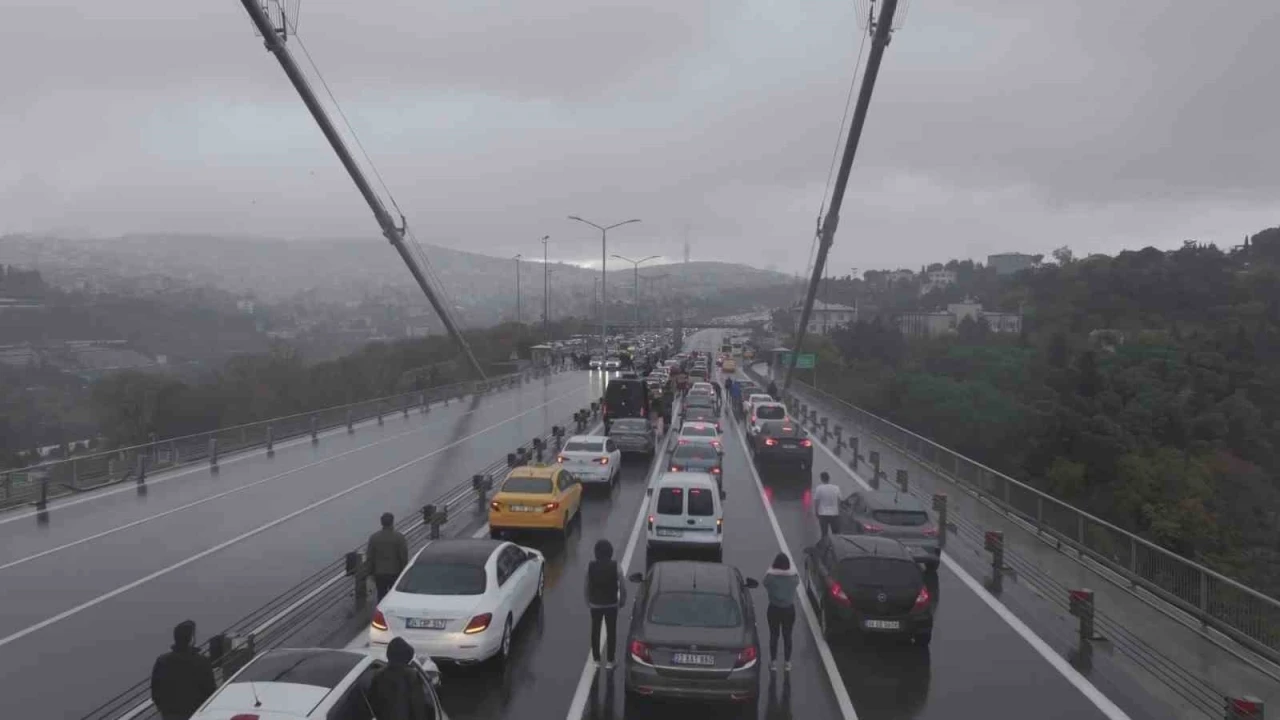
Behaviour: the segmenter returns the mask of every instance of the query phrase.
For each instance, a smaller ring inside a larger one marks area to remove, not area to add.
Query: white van
[[[665,472],[649,490],[649,501],[646,538],[647,556],[651,561],[657,551],[675,549],[711,551],[718,562],[722,556],[723,522],[723,503],[724,491],[720,489],[714,477],[707,472]]]

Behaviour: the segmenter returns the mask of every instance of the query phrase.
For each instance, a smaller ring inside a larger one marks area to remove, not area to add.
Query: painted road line
[[[1002,620],[1025,641],[1104,715],[1110,720],[1130,720],[1129,716],[1108,698],[1005,606],[992,595],[958,563],[950,557],[950,553],[944,551],[941,561]],[[871,490],[870,485],[823,443],[815,441],[815,445],[823,450],[830,458],[865,490]]]
[[[0,639],[0,648],[4,646],[145,584],[259,534],[419,463],[563,399],[567,394],[533,407],[521,413],[484,428],[439,448],[301,508],[191,556],[82,603]]]

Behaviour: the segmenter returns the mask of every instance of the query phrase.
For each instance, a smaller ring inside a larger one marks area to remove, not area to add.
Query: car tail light
[[[375,611],[371,624],[373,629],[384,631],[388,630],[388,625],[384,615],[381,610],[375,610]]]
[[[713,467],[710,472],[717,475],[721,474],[721,468],[719,467]]]
[[[648,529],[653,531],[655,519],[653,515],[648,516]]]
[[[938,529],[935,527],[931,527],[923,530],[923,534],[928,537],[934,537],[938,536]]]
[[[713,440],[711,443],[712,446],[718,449],[721,448],[721,443],[717,440]]]
[[[500,503],[497,501],[491,501],[489,505],[490,509],[494,511],[500,511]]]
[[[737,655],[734,667],[739,668],[747,667],[758,659],[758,650],[754,645],[741,649]]]
[[[717,518],[716,525],[717,530],[717,534],[722,534],[723,530],[723,518]]]
[[[920,590],[915,600],[913,611],[919,611],[927,608],[931,599],[927,586],[921,586]]]
[[[883,531],[883,527],[873,523],[862,523],[861,526],[863,532],[871,534],[877,534]]]
[[[644,642],[637,640],[632,640],[629,647],[629,651],[633,658],[639,661],[651,664],[652,660],[650,653],[650,647]]]
[[[563,455],[559,455],[556,459],[556,463],[558,464],[562,464],[566,462],[567,458]]]
[[[556,502],[548,502],[543,505],[542,509],[544,513],[552,512],[560,508],[560,503]]]
[[[766,438],[764,444],[771,447],[777,445],[777,441],[772,438]]]
[[[679,466],[675,465],[673,465],[669,468],[671,472],[675,472],[680,471],[680,470]]]
[[[812,441],[806,439],[800,440],[800,446],[807,448],[812,447]]]
[[[852,602],[838,582],[834,581],[831,581],[829,591],[832,598],[838,603],[848,607],[852,607]]]
[[[473,616],[463,631],[467,634],[475,634],[483,632],[489,627],[493,616],[490,612]]]
[[[596,458],[596,462],[601,465],[609,465],[609,459],[606,455],[605,457]]]
[[[230,720],[259,720],[260,716],[256,714],[237,714],[232,716]]]

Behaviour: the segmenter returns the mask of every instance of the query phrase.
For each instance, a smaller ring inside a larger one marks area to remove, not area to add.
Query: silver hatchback
[[[646,418],[618,418],[611,423],[608,434],[622,453],[634,453],[652,456],[656,450],[655,430],[650,420]]]

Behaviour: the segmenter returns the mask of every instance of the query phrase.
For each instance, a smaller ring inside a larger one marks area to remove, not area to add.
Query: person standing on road
[[[779,398],[778,393],[778,388],[775,381],[771,380],[766,390],[769,395],[776,400],[780,399]]]
[[[381,515],[381,529],[369,537],[366,555],[369,573],[374,579],[379,603],[390,590],[396,579],[408,564],[408,548],[405,536],[394,529],[394,515],[388,512]]]
[[[194,646],[195,622],[187,619],[174,627],[173,634],[174,642],[170,651],[160,656],[154,663],[151,678],[151,699],[163,720],[187,720],[216,691],[216,683],[211,662]]]
[[[368,695],[376,720],[432,720],[434,714],[427,698],[424,686],[412,664],[414,652],[410,644],[401,637],[392,638],[387,648],[387,665],[376,673],[370,683]]]
[[[777,650],[779,636],[781,634],[784,648],[785,672],[791,672],[792,636],[795,619],[795,608],[794,603],[799,580],[798,574],[792,567],[790,560],[786,554],[781,552],[776,555],[771,568],[766,571],[763,582],[768,598],[768,605],[766,615],[770,636],[770,671],[777,671]]]
[[[824,471],[820,473],[820,485],[813,491],[813,501],[815,511],[823,538],[829,533],[835,534],[839,532],[839,517],[842,492],[838,486],[831,484],[828,472]]]
[[[591,617],[591,650],[593,659],[597,665],[601,662],[600,633],[602,620],[605,628],[605,643],[607,647],[607,661],[604,667],[608,670],[613,670],[616,653],[616,626],[619,607],[625,604],[627,597],[626,585],[618,564],[613,558],[613,546],[608,540],[602,539],[596,542],[594,549],[595,560],[590,563],[587,572],[585,594]]]

